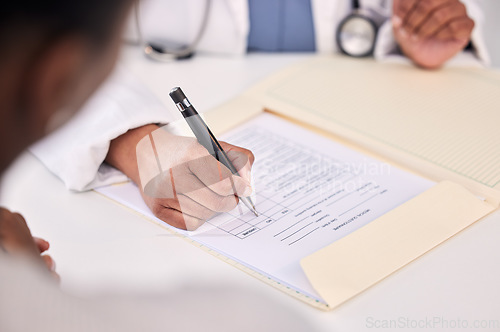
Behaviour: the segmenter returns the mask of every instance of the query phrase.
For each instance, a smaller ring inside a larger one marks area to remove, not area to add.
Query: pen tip
[[[253,212],[256,217],[260,216],[259,215],[258,213],[254,208]]]

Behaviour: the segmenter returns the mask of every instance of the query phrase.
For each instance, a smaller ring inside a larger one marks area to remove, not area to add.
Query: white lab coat
[[[172,116],[152,93],[123,68],[118,68],[112,76],[79,113],[76,117],[63,127],[30,149],[55,175],[62,179],[69,189],[81,191],[128,180],[124,174],[103,163],[108,151],[110,141],[130,129],[153,123],[165,124],[172,121]],[[144,0],[140,9],[141,25],[145,39],[164,38],[185,43],[194,38],[198,31],[203,13],[204,0]],[[196,51],[206,53],[237,56],[245,54],[249,29],[248,0],[214,0],[207,28]],[[339,23],[351,10],[351,0],[312,0],[312,7],[317,51],[321,53],[331,53],[337,51],[334,41],[335,29]],[[404,61],[404,57],[400,55],[394,39],[390,20],[392,4],[391,0],[361,0],[361,8],[370,8],[387,18],[380,28],[375,49],[375,58],[382,61],[393,60]],[[481,65],[489,65],[489,59],[482,33],[483,14],[476,1],[470,0],[463,0],[470,15],[476,23],[472,36],[475,53],[463,52],[449,62],[457,64],[462,63]],[[133,22],[127,34],[129,38],[137,38]]]

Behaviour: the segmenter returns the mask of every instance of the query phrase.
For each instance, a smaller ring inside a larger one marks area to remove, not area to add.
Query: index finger
[[[426,21],[433,18],[434,13],[441,8],[449,6],[453,7],[456,5],[448,0],[422,0],[415,5],[413,9],[409,12],[403,20],[403,26],[407,31],[411,35],[415,34]],[[443,22],[437,21],[438,25]]]
[[[250,150],[224,142],[220,142],[221,145],[226,152],[226,154],[231,162],[238,172],[239,175],[244,178],[247,182],[251,182],[251,168],[255,159],[254,155]]]

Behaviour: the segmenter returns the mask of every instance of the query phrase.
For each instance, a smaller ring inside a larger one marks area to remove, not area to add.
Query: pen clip
[[[187,98],[185,98],[180,102],[176,103],[176,106],[180,112],[182,112],[186,110],[188,108],[192,106]]]

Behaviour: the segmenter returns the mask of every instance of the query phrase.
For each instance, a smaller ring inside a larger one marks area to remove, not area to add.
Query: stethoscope
[[[206,0],[205,3],[203,18],[199,29],[194,39],[190,44],[182,46],[178,48],[170,48],[160,44],[159,42],[149,42],[144,39],[140,25],[139,5],[139,1],[136,2],[135,9],[135,20],[139,44],[143,49],[144,54],[151,59],[162,62],[167,62],[189,58],[193,56],[196,48],[202,38],[208,24],[208,20],[211,10],[212,0]]]
[[[378,29],[381,23],[381,17],[377,17],[376,13],[361,9],[359,0],[351,0],[352,12],[339,23],[336,33],[336,42],[339,49],[344,54],[354,57],[364,57],[372,55],[375,47],[376,40]]]
[[[341,21],[337,27],[335,40],[340,51],[345,54],[354,57],[365,57],[373,54],[378,28],[381,24],[374,15],[368,11],[360,8],[359,0],[351,0],[352,12]],[[135,20],[139,43],[143,49],[144,54],[149,58],[157,61],[166,62],[189,58],[193,56],[194,52],[206,30],[211,9],[212,0],[206,0],[201,25],[195,38],[190,44],[177,48],[169,48],[157,42],[149,42],[145,41],[140,27],[139,8],[139,2],[136,2],[135,13]]]

